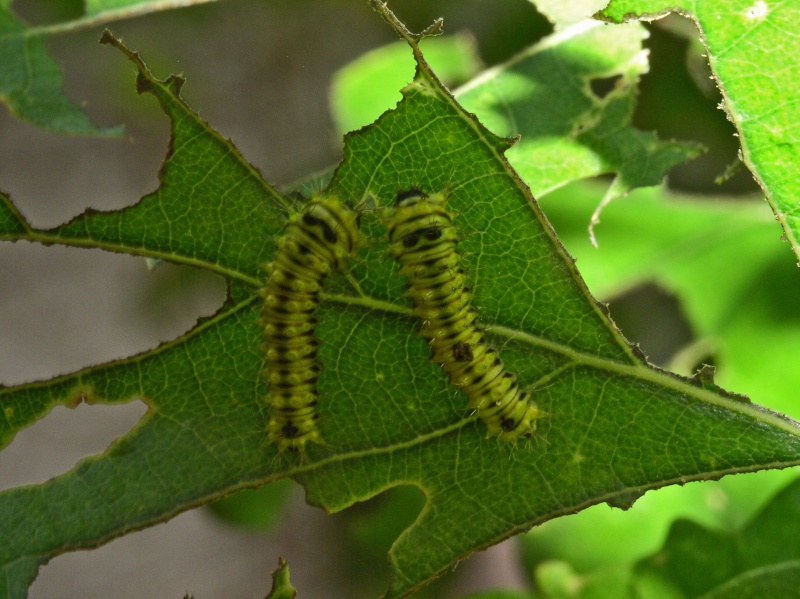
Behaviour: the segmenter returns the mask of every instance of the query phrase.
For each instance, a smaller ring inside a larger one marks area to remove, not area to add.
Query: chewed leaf
[[[706,47],[711,70],[723,96],[723,107],[736,127],[742,146],[742,160],[760,184],[780,222],[795,254],[800,258],[800,211],[798,207],[800,188],[796,174],[800,158],[800,144],[798,140],[797,101],[800,78],[795,69],[785,69],[774,56],[797,56],[800,51],[800,39],[795,35],[787,34],[800,19],[800,6],[794,2],[775,2],[768,0],[704,0],[692,2],[665,2],[661,0],[614,0],[601,15],[617,22],[639,16],[652,19],[665,15],[669,11],[678,11],[696,22],[702,40]]]
[[[476,113],[488,128],[501,135],[521,135],[521,139],[507,154],[508,160],[530,187],[535,196],[546,193],[571,181],[604,173],[615,173],[616,177],[606,198],[606,203],[637,187],[656,185],[670,168],[698,154],[700,148],[690,143],[659,140],[653,133],[636,130],[631,124],[639,79],[649,67],[642,43],[648,32],[638,24],[611,27],[586,19],[550,36],[500,67],[493,69],[457,91],[456,95],[465,108]]]
[[[605,204],[637,187],[656,185],[670,168],[697,155],[701,150],[692,143],[659,140],[653,133],[637,130],[632,123],[639,79],[648,69],[647,54],[641,45],[648,32],[638,24],[609,28],[598,21],[582,20],[540,41],[506,63],[488,70],[453,92],[459,102],[495,134],[520,138],[505,156],[537,197],[573,181],[606,173],[615,173],[616,177],[605,198]],[[387,48],[349,65],[335,76],[332,105],[339,121],[362,123],[371,122],[376,103],[388,109],[396,102],[394,90],[375,90],[374,77],[376,73],[402,71],[403,64]],[[567,13],[577,8],[572,3],[566,11],[563,1],[552,9],[569,21]],[[585,7],[577,13],[587,14]]]
[[[89,0],[85,4],[85,14],[75,20],[42,26],[30,26],[12,12],[9,1],[0,4],[0,102],[6,104],[12,114],[35,125],[60,133],[83,135],[122,135],[123,127],[96,128],[80,108],[63,93],[64,78],[59,66],[48,52],[46,42],[50,35],[95,27],[109,22],[163,10],[211,1],[206,0]]]
[[[400,98],[399,89],[412,78],[414,71],[414,61],[405,43],[395,42],[363,55],[341,69],[334,75],[330,97],[331,110],[342,134],[359,128],[372,122],[386,110],[393,107]],[[479,70],[480,60],[474,39],[464,33],[451,36],[426,38],[420,42],[426,58],[445,82],[463,82],[474,76]]]
[[[626,505],[640,493],[669,484],[796,464],[800,459],[800,431],[794,423],[722,393],[710,385],[654,369],[633,351],[589,294],[577,270],[525,186],[503,156],[511,142],[490,132],[442,87],[411,35],[379,1],[374,4],[409,45],[417,60],[417,73],[396,109],[383,114],[374,125],[346,137],[345,156],[325,193],[360,208],[361,233],[369,242],[347,270],[327,276],[314,322],[319,340],[319,429],[325,444],[310,444],[303,453],[281,451],[266,433],[268,417],[264,340],[259,320],[263,307],[264,265],[275,258],[276,246],[299,202],[274,191],[230,144],[204,123],[179,99],[180,78],[154,78],[138,56],[109,35],[104,40],[120,48],[138,68],[138,89],[154,95],[172,121],[172,139],[158,189],[130,208],[116,212],[85,214],[54,230],[31,229],[7,201],[1,207],[2,238],[102,248],[191,265],[219,274],[229,281],[230,297],[222,308],[187,334],[146,353],[49,381],[0,389],[1,429],[6,440],[57,404],[72,400],[78,388],[98,401],[123,402],[139,396],[151,407],[139,424],[102,454],[79,462],[72,471],[42,484],[0,492],[0,584],[20,598],[41,564],[66,551],[92,547],[237,490],[290,475],[304,484],[310,502],[335,512],[400,484],[418,486],[427,500],[418,520],[402,534],[389,554],[395,576],[388,596],[405,596],[469,554],[541,522],[603,501]],[[394,263],[386,259],[389,246],[381,208],[390,206],[399,192],[411,189],[448,193],[448,209],[458,227],[460,264],[490,344],[502,351],[503,363],[542,411],[533,440],[504,445],[486,437],[485,427],[431,358]]]

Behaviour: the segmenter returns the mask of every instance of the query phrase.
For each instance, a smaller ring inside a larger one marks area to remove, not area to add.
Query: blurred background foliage
[[[738,141],[722,110],[693,22],[675,15],[647,24],[650,71],[642,80],[634,124],[665,139],[693,140],[708,148],[704,155],[671,171],[662,189],[637,192],[606,209],[598,229],[599,249],[590,247],[586,230],[591,212],[602,197],[604,180],[577,183],[539,199],[597,298],[608,303],[615,322],[657,365],[690,375],[702,363],[718,365],[721,386],[750,395],[758,403],[799,417],[788,382],[776,374],[791,366],[795,354],[781,345],[780,327],[798,317],[792,257],[746,169],[737,167]],[[337,88],[346,77],[375,76],[375,66],[357,59],[397,39],[362,0],[231,0],[114,23],[112,29],[148,58],[149,67],[160,75],[182,70],[188,80],[182,95],[213,126],[231,139],[273,184],[286,184],[336,164],[350,119],[380,109],[380,100],[364,97],[364,106],[337,105]],[[697,596],[697,587],[658,566],[658,557],[675,555],[678,536],[700,547],[709,540],[738,535],[779,490],[795,478],[792,472],[765,472],[649,492],[625,512],[602,504],[549,523],[472,559],[415,596],[452,598],[476,589],[505,586],[513,590],[476,592],[472,597],[620,597],[618,589],[635,587],[641,596],[668,597]],[[121,57],[93,43],[99,30],[52,37],[49,47],[65,71],[67,91],[101,127],[125,123],[128,140],[66,138],[43,132],[0,114],[0,182],[37,226],[56,225],[88,206],[107,210],[132,203],[156,185],[155,175],[164,152],[167,123],[153,102],[135,99],[130,70]],[[402,487],[324,520],[311,516],[295,483],[284,481],[224,499],[206,509],[227,525],[271,540],[263,563],[272,565],[282,553],[293,568],[293,581],[304,597],[366,597],[379,595],[388,585],[387,550],[423,507],[424,498],[417,488]],[[62,315],[76,306],[60,305],[50,326],[30,340],[31,316],[15,320],[13,308],[1,335],[27,342],[3,353],[2,381],[10,384],[133,353],[186,330],[198,315],[213,312],[222,297],[218,281],[189,272],[177,277],[154,277],[138,272],[119,287],[119,311],[108,318],[128,321],[119,344],[95,344],[98,331],[115,325],[100,322],[85,328]],[[481,69],[500,63],[553,31],[528,0],[396,0],[391,6],[411,30],[420,31],[440,16],[450,37],[431,41],[430,58],[447,85],[454,90]],[[647,243],[657,244],[646,223],[667,226],[670,218],[704,236],[729,218],[742,220],[734,234],[690,255],[694,264],[708,265],[694,274],[696,281],[725,275],[711,266],[751,261],[753,283],[765,296],[756,299],[773,311],[747,305],[754,288],[746,287],[734,307],[743,307],[730,326],[709,326],[686,302],[701,302],[713,314],[715,302],[732,302],[731,297],[693,296],[692,276],[669,277],[669,265],[654,260],[649,269],[626,269],[619,256],[648,255]],[[13,3],[13,9],[33,24],[77,19],[83,10],[80,0],[26,0]],[[51,267],[72,273],[96,267],[96,259],[68,251]],[[37,260],[31,249],[9,248],[3,278],[25,270],[25,260]],[[59,327],[82,331],[72,343],[95,347],[87,353],[68,346],[50,348],[47,339],[59,337]],[[311,519],[322,533],[288,549],[281,541],[299,535],[297,522]],[[744,258],[735,253],[743,229],[756,237]],[[736,572],[737,556],[719,551],[712,561]],[[47,567],[30,595],[47,597]],[[786,357],[761,366],[767,348]],[[319,578],[304,577],[304,560]],[[228,586],[226,597],[249,596]],[[7,291],[0,309],[11,304]],[[266,580],[265,571],[248,574]]]

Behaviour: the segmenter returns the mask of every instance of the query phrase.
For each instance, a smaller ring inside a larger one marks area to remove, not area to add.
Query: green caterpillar
[[[530,437],[536,429],[536,420],[544,415],[530,398],[530,393],[520,388],[514,375],[505,369],[497,351],[486,344],[483,331],[477,323],[477,313],[471,304],[471,296],[465,286],[466,275],[459,265],[460,257],[457,252],[458,236],[452,216],[445,208],[448,198],[445,193],[428,195],[416,189],[399,194],[393,208],[388,211],[388,237],[391,244],[390,254],[401,264],[400,273],[408,278],[408,293],[415,305],[414,313],[422,320],[421,334],[430,342],[433,360],[440,364],[449,376],[451,384],[464,392],[469,401],[469,407],[475,410],[488,427],[489,434],[498,436],[502,440],[514,440],[520,437]]]
[[[319,419],[317,380],[323,367],[316,354],[320,343],[315,334],[319,296],[324,278],[334,270],[342,268],[355,253],[358,244],[359,222],[357,213],[337,198],[331,196],[313,198],[300,213],[293,216],[286,225],[285,234],[278,240],[275,258],[267,267],[267,279],[262,294],[264,301],[262,316],[266,354],[266,373],[269,386],[267,400],[271,408],[267,429],[268,437],[282,449],[302,451],[307,443],[322,443],[317,423]]]

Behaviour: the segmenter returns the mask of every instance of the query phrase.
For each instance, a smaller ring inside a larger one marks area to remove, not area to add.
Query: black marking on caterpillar
[[[388,238],[392,246],[389,253],[401,264],[400,273],[408,278],[408,293],[415,305],[414,313],[422,320],[421,334],[431,343],[432,359],[441,365],[448,375],[452,385],[462,390],[468,398],[469,406],[475,410],[487,426],[491,435],[496,435],[502,440],[514,440],[520,437],[530,437],[536,429],[536,420],[544,415],[530,398],[530,393],[521,389],[512,373],[505,369],[497,351],[487,345],[482,329],[477,322],[477,313],[470,303],[471,295],[465,285],[466,275],[459,265],[460,257],[457,251],[458,235],[453,223],[453,216],[445,208],[448,198],[445,193],[427,195],[416,188],[398,195],[394,208],[387,211]]]
[[[320,343],[315,334],[317,319],[315,314],[319,305],[319,295],[324,278],[334,270],[342,268],[355,253],[358,243],[359,214],[335,197],[313,197],[300,212],[291,217],[285,228],[285,234],[278,241],[274,259],[267,267],[267,280],[262,293],[264,300],[261,322],[263,326],[266,355],[266,374],[269,388],[267,398],[271,410],[267,428],[268,438],[281,448],[302,451],[307,443],[323,443],[317,424],[319,418],[317,380],[323,367],[316,354]]]
[[[458,362],[472,362],[474,359],[474,354],[472,350],[472,346],[470,344],[463,341],[459,341],[453,344],[452,352],[454,360]]]

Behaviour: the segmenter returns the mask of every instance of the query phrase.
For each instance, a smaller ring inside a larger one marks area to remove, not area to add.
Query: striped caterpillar
[[[441,365],[449,376],[451,384],[466,394],[470,408],[475,409],[488,428],[489,434],[498,436],[502,440],[514,440],[520,437],[530,437],[536,429],[536,422],[543,414],[530,399],[530,394],[520,388],[514,375],[505,369],[497,351],[486,344],[483,331],[477,323],[477,313],[471,304],[471,295],[465,286],[466,277],[459,265],[460,257],[457,251],[458,235],[453,223],[453,216],[444,209],[448,199],[445,193],[428,195],[416,189],[398,195],[394,208],[387,210],[388,232],[391,256],[401,264],[400,273],[408,278],[407,293],[414,302],[414,314],[422,320],[421,334],[431,344],[433,360]]]
[[[261,320],[264,333],[270,414],[267,429],[268,437],[282,449],[302,451],[307,443],[322,443],[317,424],[319,417],[317,380],[323,367],[316,354],[320,343],[315,334],[320,292],[324,278],[334,270],[342,268],[357,249],[359,221],[357,213],[334,196],[313,198],[299,213],[291,217],[285,228],[285,234],[278,241],[274,259],[267,267],[267,280],[262,292],[264,303]]]

